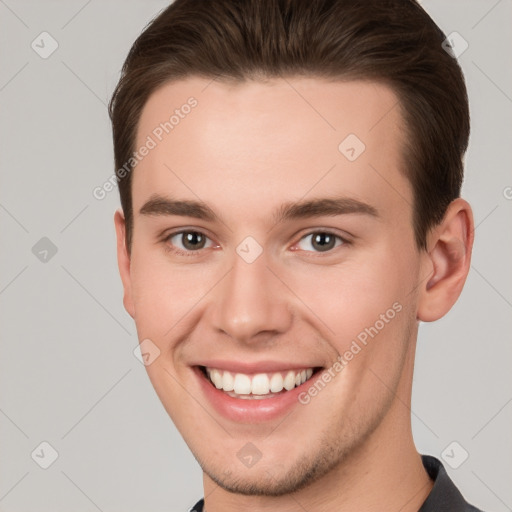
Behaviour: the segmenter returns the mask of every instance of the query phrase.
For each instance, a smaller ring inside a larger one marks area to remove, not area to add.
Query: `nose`
[[[214,309],[212,319],[214,328],[219,332],[223,332],[235,341],[246,344],[260,344],[264,342],[270,342],[290,328],[293,315],[287,289],[281,280],[276,276],[277,272],[269,267],[269,262],[264,251],[255,261],[249,263],[235,253],[231,270],[215,289],[215,297],[212,305]]]

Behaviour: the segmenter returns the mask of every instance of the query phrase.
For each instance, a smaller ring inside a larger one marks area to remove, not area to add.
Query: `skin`
[[[412,439],[410,404],[415,350],[419,321],[434,321],[447,313],[460,295],[469,269],[474,227],[470,205],[460,197],[451,203],[442,222],[428,234],[428,251],[417,250],[412,224],[412,187],[402,171],[401,148],[406,136],[395,94],[386,86],[371,82],[294,78],[236,84],[192,77],[165,85],[149,98],[138,125],[137,146],[171,113],[193,95],[199,105],[136,166],[133,177],[134,232],[131,256],[126,249],[123,211],[115,212],[118,262],[124,289],[124,307],[134,319],[140,341],[149,338],[160,349],[160,356],[145,368],[159,398],[203,469],[207,512],[239,510],[417,511],[433,487]],[[295,406],[287,417],[260,423],[235,422],[219,415],[206,399],[190,366],[203,358],[252,361],[279,360],[329,368],[364,328],[371,326],[397,301],[403,308],[309,404]],[[277,225],[270,214],[285,202],[342,195],[373,205],[379,217],[357,213],[290,220]],[[187,217],[139,214],[140,207],[155,193],[205,202],[223,219],[218,223]],[[341,141],[353,132],[367,147],[352,163],[337,149]],[[261,255],[250,265],[236,253],[236,247],[249,235],[264,249]],[[204,233],[207,243],[190,250],[180,235],[165,241],[164,236],[181,228]],[[249,441],[261,451],[263,457],[249,469],[235,455]],[[327,231],[347,239],[327,251],[313,242],[312,234]],[[193,254],[185,256],[168,250],[174,247]]]

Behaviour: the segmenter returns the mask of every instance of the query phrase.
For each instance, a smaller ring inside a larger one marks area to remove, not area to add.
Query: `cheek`
[[[328,338],[338,340],[340,350],[361,332],[379,322],[382,314],[393,319],[396,312],[392,306],[397,302],[403,304],[411,287],[404,278],[403,272],[404,264],[382,254],[373,258],[370,254],[363,258],[355,258],[335,266],[310,266],[303,272],[292,268],[284,278],[288,285],[314,314],[311,318],[320,327],[320,323],[324,325],[323,331]],[[397,264],[389,264],[393,260]]]
[[[138,327],[152,330],[154,336],[164,334],[197,303],[200,298],[205,296],[212,286],[215,276],[213,270],[200,265],[190,264],[178,265],[170,263],[162,251],[140,250],[134,252],[131,263],[132,291],[135,308],[135,318]]]

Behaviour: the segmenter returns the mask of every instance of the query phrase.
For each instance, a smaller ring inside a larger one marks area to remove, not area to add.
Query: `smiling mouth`
[[[322,368],[316,367],[305,368],[298,370],[289,370],[277,372],[249,374],[232,372],[220,369],[201,366],[198,367],[207,380],[217,389],[224,392],[231,397],[242,399],[266,399],[275,397],[283,394],[303,384],[312,378],[313,375],[322,370]]]

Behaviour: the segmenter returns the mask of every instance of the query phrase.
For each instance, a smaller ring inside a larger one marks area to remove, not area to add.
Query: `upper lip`
[[[215,360],[204,360],[191,366],[200,366],[238,373],[252,374],[261,373],[268,373],[292,370],[300,370],[310,368],[317,368],[323,366],[319,364],[313,364],[310,362],[303,363],[278,361],[260,361],[256,362],[225,360]]]

